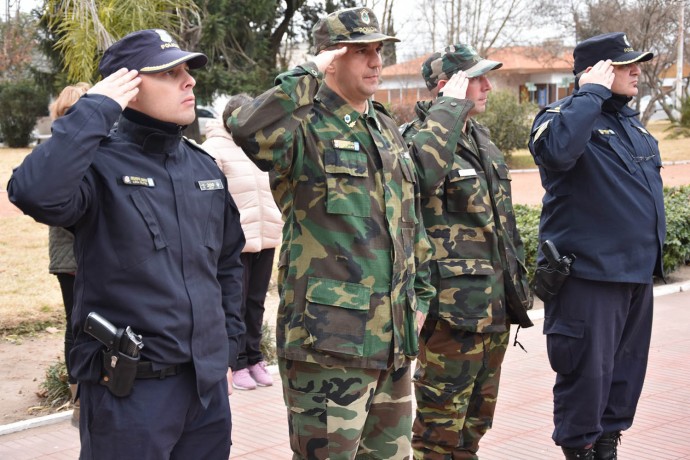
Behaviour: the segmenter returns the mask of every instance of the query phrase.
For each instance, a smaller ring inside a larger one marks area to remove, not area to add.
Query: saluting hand
[[[338,48],[327,50],[323,50],[312,60],[316,65],[319,71],[323,73],[330,64],[341,56],[347,52],[347,46],[343,46]]]
[[[449,79],[441,89],[443,96],[448,96],[453,97],[459,99],[465,99],[469,82],[469,79],[464,71],[458,71]]]
[[[584,74],[580,78],[579,83],[580,87],[586,84],[599,84],[610,90],[615,77],[611,60],[598,61],[595,65],[587,69]]]
[[[87,91],[87,94],[98,94],[106,96],[116,101],[121,106],[123,110],[127,107],[128,103],[135,97],[139,90],[138,86],[141,81],[137,70],[128,70],[124,67],[115,72],[94,85],[91,89]]]

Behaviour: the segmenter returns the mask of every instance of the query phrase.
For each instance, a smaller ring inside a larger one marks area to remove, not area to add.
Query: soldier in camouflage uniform
[[[431,264],[432,281],[437,291],[420,337],[420,354],[414,378],[417,409],[413,430],[414,459],[476,459],[480,439],[491,426],[496,402],[501,366],[508,343],[510,322],[517,322],[526,327],[533,325],[525,313],[531,305],[508,305],[508,290],[519,290],[529,298],[524,266],[524,248],[517,231],[511,198],[510,175],[503,155],[491,141],[487,130],[470,117],[485,111],[487,96],[492,87],[486,75],[488,71],[501,67],[501,63],[482,59],[471,46],[457,44],[430,56],[423,65],[422,74],[435,100],[418,102],[416,108],[418,119],[400,129],[411,146],[421,188],[424,223],[435,253]],[[424,125],[433,129],[419,131]]]
[[[278,76],[276,86],[236,111],[227,122],[235,140],[261,169],[271,172],[273,193],[285,220],[278,270],[280,301],[276,331],[280,370],[288,415],[291,446],[295,459],[409,459],[412,417],[411,360],[418,354],[418,333],[435,292],[429,281],[428,265],[432,252],[422,224],[414,165],[397,127],[381,105],[370,100],[379,84],[382,41],[397,40],[381,33],[374,13],[368,8],[351,8],[334,13],[316,23],[313,34],[317,54],[312,60]]]

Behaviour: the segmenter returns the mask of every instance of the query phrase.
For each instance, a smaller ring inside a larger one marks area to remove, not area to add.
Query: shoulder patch
[[[550,119],[540,125],[535,131],[533,135],[533,142],[536,142],[538,139],[544,132],[547,128],[550,123]]]

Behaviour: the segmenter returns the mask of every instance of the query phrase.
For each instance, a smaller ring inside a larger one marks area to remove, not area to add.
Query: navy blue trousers
[[[113,396],[106,387],[97,384],[80,382],[80,399],[81,403],[80,424],[81,451],[80,460],[116,460],[126,459],[149,460],[188,460],[193,459],[228,460],[230,452],[231,418],[227,390],[227,379],[222,379],[213,390],[214,394],[207,408],[202,407],[197,393],[194,372],[190,370],[164,379],[137,379],[131,394],[123,399]]]
[[[554,402],[554,426],[553,439],[558,446],[581,448],[595,441],[602,433],[623,430],[631,427],[645,377],[651,336],[653,309],[653,285],[593,281],[570,277],[555,298],[545,304],[544,332],[547,337],[547,350],[551,367],[558,374],[553,388]]]

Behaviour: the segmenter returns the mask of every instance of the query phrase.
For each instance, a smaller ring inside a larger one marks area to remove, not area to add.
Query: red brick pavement
[[[647,377],[634,427],[624,433],[619,450],[621,459],[653,460],[690,459],[690,365],[690,324],[688,312],[690,305],[690,283],[684,283],[682,292],[657,297],[650,359]],[[553,372],[548,365],[540,319],[535,319],[535,327],[520,331],[519,340],[528,352],[524,352],[518,347],[511,347],[505,359],[494,428],[483,438],[479,452],[481,460],[539,460],[562,459],[560,451],[550,439]],[[279,378],[274,375],[275,386],[246,392],[237,391],[230,398],[233,416],[233,445],[231,459],[286,460],[291,458],[288,440],[285,409],[282,400]],[[66,418],[61,422],[0,436],[0,459],[76,459],[79,451],[78,433]]]

